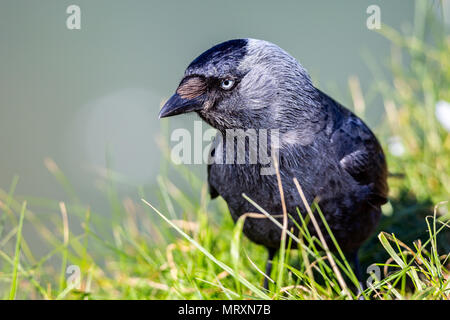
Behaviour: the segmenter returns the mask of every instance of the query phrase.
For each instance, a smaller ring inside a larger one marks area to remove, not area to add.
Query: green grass
[[[9,188],[0,191],[0,298],[6,299],[245,299],[356,299],[358,281],[341,251],[330,252],[319,237],[311,236],[306,226],[320,218],[327,227],[319,207],[315,203],[307,204],[308,212],[283,212],[285,220],[297,215],[301,216],[300,233],[294,234],[246,195],[242,196],[259,209],[258,218],[271,219],[283,232],[286,247],[274,258],[269,292],[262,288],[264,266],[266,257],[265,249],[252,243],[242,235],[243,222],[250,216],[244,216],[234,224],[222,199],[210,201],[205,182],[193,174],[188,167],[174,166],[169,171],[167,139],[160,138],[161,150],[165,156],[156,188],[138,188],[132,198],[121,198],[117,190],[120,178],[110,169],[101,189],[110,206],[109,212],[97,212],[82,202],[61,169],[49,158],[44,163],[67,194],[66,201],[33,198],[15,194],[19,178],[14,178]],[[450,263],[449,204],[442,201],[450,200],[450,134],[440,124],[434,115],[435,103],[440,100],[450,101],[450,37],[424,2],[418,1],[415,25],[403,34],[384,25],[380,32],[392,42],[392,53],[387,71],[367,59],[376,80],[366,95],[361,90],[356,76],[349,80],[355,111],[365,119],[365,105],[369,104],[374,91],[381,96],[387,112],[376,131],[386,151],[390,171],[404,176],[390,178],[390,203],[383,208],[383,215],[378,229],[361,250],[362,271],[372,271],[372,285],[360,294],[367,298],[384,300],[399,299],[448,299],[450,295],[449,269]],[[404,153],[396,157],[389,152],[389,140],[394,135],[404,144]],[[300,250],[290,250],[294,242]],[[81,273],[78,281],[76,269]]]

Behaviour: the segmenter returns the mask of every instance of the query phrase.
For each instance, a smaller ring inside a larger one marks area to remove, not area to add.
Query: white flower
[[[393,136],[388,139],[388,149],[391,154],[397,157],[398,157],[402,156],[405,152],[405,148],[403,142],[402,144],[401,138],[397,136]]]
[[[439,206],[437,210],[439,215],[443,216],[447,214],[448,213],[448,209],[447,206]]]
[[[444,128],[449,132],[450,132],[450,103],[446,101],[441,100],[436,103],[436,107],[435,114],[437,119]]]

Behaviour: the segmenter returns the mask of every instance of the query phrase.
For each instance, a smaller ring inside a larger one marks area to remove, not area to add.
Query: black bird
[[[269,139],[268,148],[271,152],[278,149],[279,169],[288,213],[298,219],[296,207],[304,214],[305,208],[293,182],[294,176],[300,183],[309,204],[316,199],[334,235],[343,251],[353,260],[356,273],[360,278],[357,251],[377,225],[381,211],[381,205],[387,202],[387,168],[383,151],[375,136],[360,118],[314,86],[307,72],[298,61],[278,46],[266,41],[251,39],[237,39],[221,43],[204,52],[189,65],[175,93],[163,107],[159,114],[161,118],[194,111],[206,122],[218,130],[218,136],[225,137],[227,132],[238,129],[247,133],[254,129],[278,130],[278,145]],[[237,142],[224,138],[211,149],[212,163],[208,163],[208,180],[211,197],[222,196],[227,203],[234,222],[245,213],[259,211],[243,197],[243,192],[272,215],[279,215],[283,212],[276,174],[262,174],[261,169],[268,166],[258,163],[249,163],[250,142],[245,143],[245,158],[243,163],[236,163],[236,155],[231,155],[233,161],[217,161],[218,155],[223,156],[227,144],[237,146]],[[268,219],[246,218],[243,231],[249,239],[268,248],[269,255],[265,272],[270,276],[272,259],[280,245],[281,229]],[[328,245],[333,246],[326,230],[322,230]],[[287,228],[297,230],[293,221],[289,221]],[[266,278],[263,286],[268,287]],[[311,234],[315,233],[311,226]]]

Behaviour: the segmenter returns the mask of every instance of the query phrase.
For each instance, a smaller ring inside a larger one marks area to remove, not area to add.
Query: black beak
[[[165,104],[161,110],[159,114],[159,118],[163,118],[185,113],[201,110],[203,108],[204,96],[202,95],[198,97],[191,99],[183,99],[179,94],[175,93]]]

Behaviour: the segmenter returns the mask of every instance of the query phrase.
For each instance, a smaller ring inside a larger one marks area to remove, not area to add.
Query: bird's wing
[[[330,140],[338,158],[340,165],[361,185],[366,185],[371,187],[373,195],[373,202],[377,204],[382,204],[387,202],[387,197],[388,189],[386,181],[387,173],[387,168],[383,151],[379,143],[374,135],[363,121],[329,97],[323,94],[323,104],[328,108],[328,112],[331,116],[330,122],[333,124],[330,133]]]

